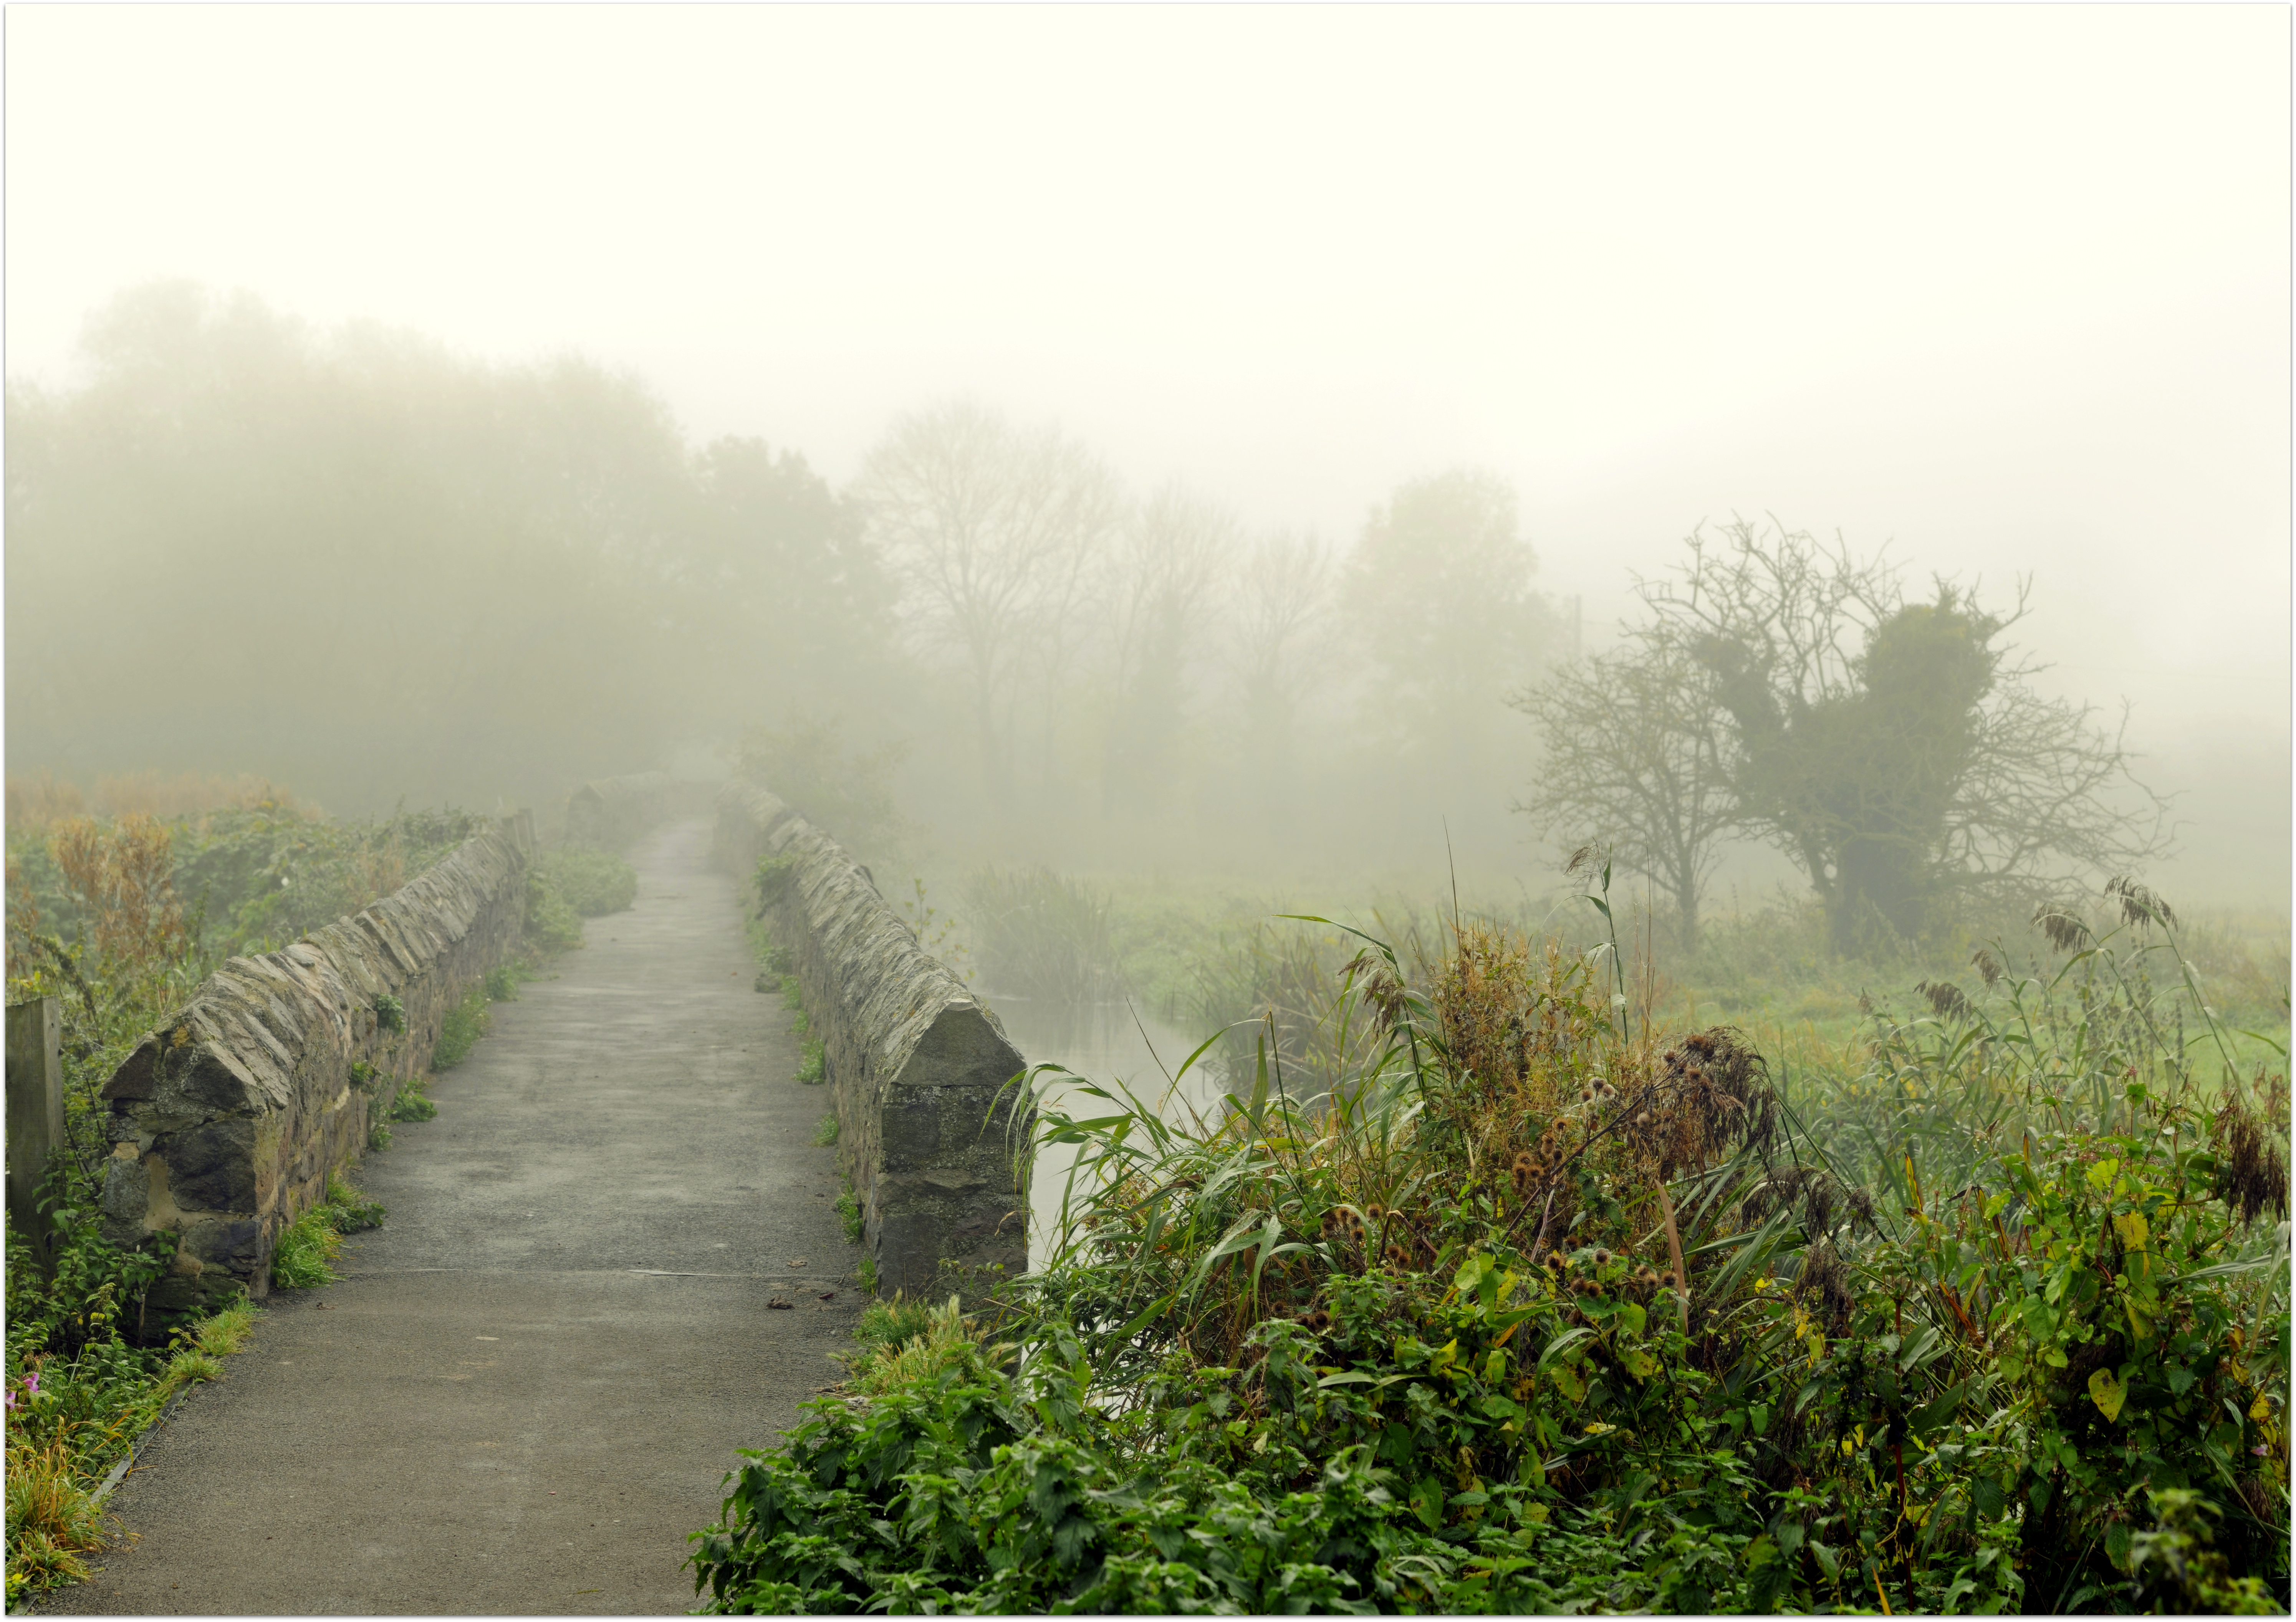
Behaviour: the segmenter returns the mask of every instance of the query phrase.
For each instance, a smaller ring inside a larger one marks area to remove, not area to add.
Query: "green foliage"
[[[441,1020],[440,1031],[431,1056],[430,1069],[435,1074],[461,1063],[491,1026],[491,1010],[484,986],[474,987],[447,1010]]]
[[[857,1278],[860,1288],[865,1294],[873,1296],[876,1294],[879,1285],[878,1273],[873,1258],[865,1256],[857,1267]]]
[[[367,1200],[338,1175],[330,1175],[324,1199],[281,1231],[275,1246],[271,1273],[274,1288],[292,1289],[312,1288],[338,1281],[332,1264],[339,1256],[343,1234],[380,1226],[387,1213],[382,1204]]]
[[[438,1111],[436,1102],[429,1098],[424,1089],[427,1077],[417,1076],[408,1079],[399,1089],[386,1118],[392,1123],[418,1122],[435,1118]]]
[[[790,856],[767,856],[759,857],[752,876],[753,887],[758,900],[761,914],[786,899],[793,889],[797,870],[797,859]]]
[[[864,1236],[865,1216],[849,1176],[844,1182],[836,1206],[848,1242],[859,1243]]]
[[[270,1268],[273,1286],[278,1289],[308,1289],[333,1282],[339,1279],[332,1265],[340,1254],[341,1238],[332,1208],[323,1203],[310,1208],[278,1233]]]
[[[519,988],[522,976],[518,964],[502,963],[488,971],[484,982],[485,993],[490,1002],[506,1002],[519,1000]]]
[[[832,1112],[824,1115],[817,1123],[812,1140],[816,1146],[833,1146],[838,1143],[840,1133],[840,1124],[837,1116]]]
[[[347,1233],[379,1227],[387,1216],[387,1209],[381,1203],[366,1200],[339,1175],[331,1175],[326,1184],[325,1203],[336,1212],[335,1224],[340,1233]]]
[[[169,1266],[175,1247],[173,1235],[156,1235],[147,1249],[122,1250],[104,1238],[95,1193],[65,1156],[53,1159],[37,1203],[49,1219],[44,1246],[36,1249],[31,1235],[9,1225],[6,1289],[7,1346],[12,1372],[29,1356],[75,1356],[86,1348],[144,1334],[164,1334],[167,1324],[149,1323],[145,1299]]]
[[[580,917],[601,916],[627,909],[634,904],[637,884],[635,870],[622,857],[605,851],[568,844],[546,850],[536,858],[533,872]]]
[[[802,1085],[816,1085],[824,1084],[827,1080],[825,1048],[818,1039],[807,1039],[803,1044],[801,1062],[795,1077]]]
[[[1413,970],[1375,944],[1351,963],[1320,1019],[1338,1029],[1302,1064],[1262,1042],[1244,1094],[1220,1118],[1180,1126],[1125,1093],[1041,1068],[1032,1080],[1036,1148],[1070,1151],[1053,1255],[995,1295],[979,1324],[930,1323],[900,1301],[872,1307],[852,1378],[776,1448],[746,1455],[717,1524],[696,1536],[697,1587],[715,1610],[1127,1611],[1166,1609],[1734,1611],[2284,1608],[2288,1579],[2288,1307],[2286,1211],[2286,1094],[2274,1077],[2219,1093],[2195,1081],[2144,973],[2166,909],[2124,887],[2133,937],[2066,938],[2069,961],[2045,976],[1996,973],[1937,1017],[1878,1024],[1862,1067],[1819,1077],[1771,1069],[1731,1030],[1646,1037],[1614,1015],[1609,964],[1463,925],[1439,959]]]
[[[394,995],[383,994],[376,997],[373,1006],[380,1029],[386,1033],[396,1034],[402,1033],[407,1028],[403,1001]]]
[[[576,948],[583,945],[583,928],[580,916],[541,872],[529,867],[527,879],[527,902],[521,938],[529,951],[545,955]]]
[[[114,1337],[88,1341],[68,1357],[29,1344],[11,1329],[6,1372],[6,1591],[11,1610],[34,1592],[87,1577],[86,1557],[104,1547],[111,1528],[95,1494],[101,1476],[130,1448],[175,1394],[193,1381],[222,1377],[222,1357],[241,1350],[253,1324],[254,1308],[242,1298],[208,1318],[174,1330],[165,1351],[138,1349]],[[15,1289],[18,1257],[12,1254],[11,1289]]]
[[[868,1356],[891,1351],[926,1331],[931,1324],[931,1308],[929,1303],[909,1301],[898,1294],[890,1301],[873,1301],[864,1311],[854,1332]]]

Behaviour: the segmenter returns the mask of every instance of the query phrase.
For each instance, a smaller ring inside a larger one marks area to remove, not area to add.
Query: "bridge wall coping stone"
[[[131,1246],[164,1229],[180,1236],[175,1271],[150,1298],[153,1307],[185,1307],[216,1301],[234,1283],[254,1297],[267,1295],[271,1258],[280,1231],[324,1199],[328,1175],[363,1156],[373,1124],[386,1119],[402,1087],[426,1071],[447,1012],[519,948],[525,912],[531,820],[515,816],[465,842],[391,895],[276,952],[230,958],[196,988],[184,1007],[138,1043],[102,1090],[112,1150],[102,1188],[102,1226],[113,1241]],[[384,1029],[378,1003],[388,995],[403,1005],[403,1029]]]
[[[1008,1135],[1020,1094],[1009,1085],[1027,1064],[994,1015],[948,968],[922,947],[908,924],[879,894],[871,875],[838,844],[766,790],[734,781],[719,791],[716,855],[755,899],[776,942],[791,954],[811,1030],[822,1043],[832,1102],[839,1123],[838,1155],[864,1211],[864,1241],[876,1266],[879,1291],[923,1298],[953,1289],[969,1296],[1027,1266],[1027,1212]]]

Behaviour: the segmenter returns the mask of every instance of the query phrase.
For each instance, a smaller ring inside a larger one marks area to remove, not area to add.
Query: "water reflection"
[[[983,994],[1013,1043],[1030,1063],[1054,1062],[1102,1085],[1120,1079],[1142,1102],[1156,1103],[1168,1120],[1186,1121],[1190,1108],[1215,1119],[1225,1093],[1225,1073],[1209,1053],[1175,1087],[1170,1078],[1204,1038],[1120,1002],[1078,1004]],[[1032,1266],[1045,1255],[1074,1151],[1061,1146],[1048,1151],[1038,1159],[1032,1185],[1030,1255]]]

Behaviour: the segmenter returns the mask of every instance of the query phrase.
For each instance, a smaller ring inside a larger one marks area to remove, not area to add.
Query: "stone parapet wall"
[[[767,791],[734,782],[718,792],[716,848],[719,862],[732,872],[793,961],[812,1032],[824,1044],[829,1088],[840,1127],[839,1157],[863,1207],[865,1242],[882,1294],[901,1290],[913,1298],[958,1289],[969,1295],[1027,1266],[1026,1209],[1007,1135],[1020,1093],[1009,1085],[1026,1064],[990,1012],[947,967],[922,949],[906,921],[881,897],[870,876],[841,848]]]
[[[113,1149],[102,1195],[106,1232],[129,1245],[166,1229],[180,1235],[176,1271],[153,1305],[187,1305],[233,1282],[258,1298],[267,1292],[271,1256],[281,1230],[324,1198],[328,1174],[359,1158],[403,1085],[426,1071],[447,1012],[518,950],[524,921],[528,856],[518,818],[471,840],[390,896],[277,952],[231,959],[200,985],[184,1008],[139,1044],[103,1089]],[[385,997],[403,1008],[402,1028],[391,1029]]]

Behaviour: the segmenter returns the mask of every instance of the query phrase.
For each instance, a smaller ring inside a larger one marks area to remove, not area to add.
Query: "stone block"
[[[253,1156],[257,1140],[256,1122],[242,1118],[212,1122],[174,1135],[160,1151],[168,1166],[169,1184],[179,1208],[222,1211],[252,1211],[258,1208],[257,1172]]]

